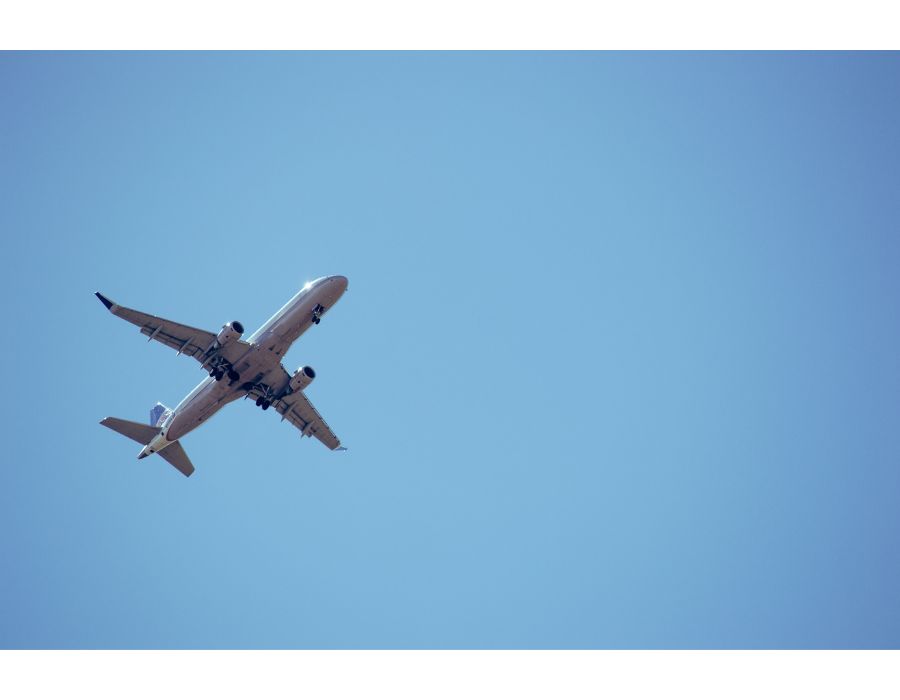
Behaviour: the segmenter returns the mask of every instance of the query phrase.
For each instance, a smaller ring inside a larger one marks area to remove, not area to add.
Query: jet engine
[[[232,321],[224,326],[217,336],[216,341],[218,347],[223,347],[229,343],[240,338],[245,329],[239,321]]]
[[[291,392],[301,391],[307,387],[312,382],[316,375],[315,371],[310,366],[303,366],[297,370],[291,378],[289,384]]]

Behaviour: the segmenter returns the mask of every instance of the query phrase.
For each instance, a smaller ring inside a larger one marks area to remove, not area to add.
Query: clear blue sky
[[[898,54],[6,54],[0,55],[0,206],[5,383],[0,508],[0,645],[7,647],[897,647],[900,643],[900,92]],[[292,348],[286,364],[315,366],[319,377],[307,392],[351,451],[333,454],[247,402],[234,403],[183,442],[198,471],[187,480],[160,459],[134,460],[140,446],[97,425],[106,414],[145,422],[156,400],[174,406],[203,376],[200,369],[107,313],[92,294],[210,330],[236,318],[253,331],[307,280],[326,274],[347,274],[351,289],[322,323]]]

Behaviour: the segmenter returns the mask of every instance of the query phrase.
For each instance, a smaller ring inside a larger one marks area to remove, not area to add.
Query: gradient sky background
[[[0,54],[0,209],[5,383],[0,508],[0,644],[4,647],[551,647],[898,647],[900,638],[900,54],[10,54]],[[350,290],[321,324],[291,348],[288,369],[309,363],[319,375],[307,393],[351,451],[333,454],[247,402],[234,403],[182,442],[198,470],[187,480],[159,458],[136,462],[137,445],[97,424],[106,414],[144,422],[157,399],[173,407],[203,376],[199,368],[110,315],[92,295],[97,289],[125,305],[212,330],[235,318],[254,330],[309,279],[336,272],[350,277]]]

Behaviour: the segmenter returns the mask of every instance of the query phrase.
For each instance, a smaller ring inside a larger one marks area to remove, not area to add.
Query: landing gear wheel
[[[264,398],[260,397],[256,399],[256,406],[258,407],[262,406],[263,400],[263,399]]]
[[[220,370],[215,373],[215,379],[217,382],[222,380],[224,376],[224,372]]]
[[[227,373],[228,378],[231,382],[235,382],[239,380],[240,379],[240,375],[234,370],[233,369],[229,369]]]
[[[209,376],[211,377],[215,377],[217,373],[218,372],[214,369],[212,369],[211,371],[210,369]]]
[[[313,323],[317,325],[319,324],[321,320],[320,317],[316,316],[314,316],[313,319]]]
[[[262,403],[262,410],[267,410],[270,406],[271,404],[267,401],[266,401]]]

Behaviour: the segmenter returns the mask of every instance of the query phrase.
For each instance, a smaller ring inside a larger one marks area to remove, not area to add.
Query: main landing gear
[[[256,406],[260,407],[264,410],[268,409],[276,398],[274,393],[271,388],[265,385],[257,385],[253,387],[262,393],[256,400]]]
[[[240,376],[228,362],[222,361],[210,369],[209,376],[220,382],[226,375],[231,383],[237,382],[240,378]]]
[[[313,309],[312,314],[312,322],[318,325],[321,320],[321,315],[325,312],[325,307],[318,303]]]

